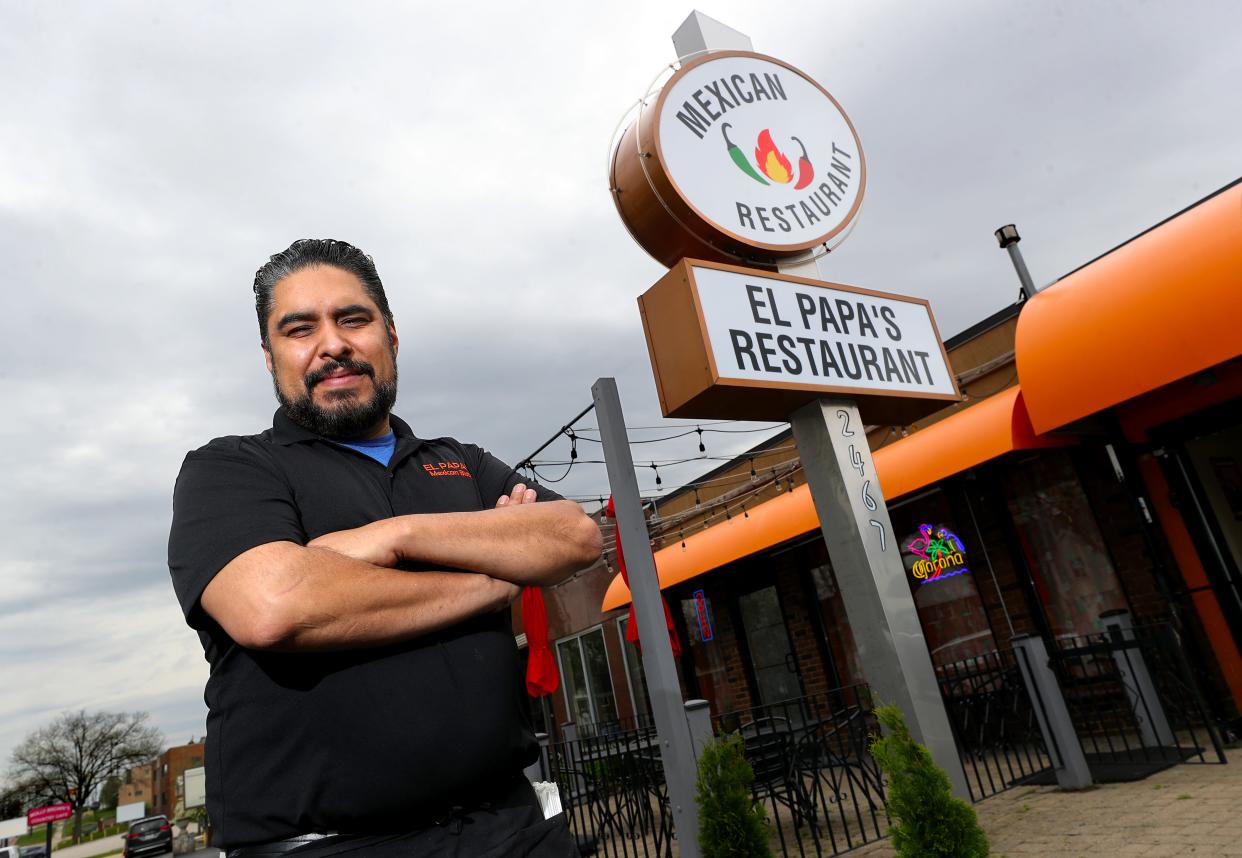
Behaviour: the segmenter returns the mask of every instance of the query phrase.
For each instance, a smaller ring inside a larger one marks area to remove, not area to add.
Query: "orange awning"
[[[930,426],[877,451],[874,458],[881,488],[888,501],[1015,450],[1064,445],[1073,441],[1065,436],[1040,437],[1032,430],[1020,388],[1015,386],[966,408]],[[749,509],[747,518],[738,515],[685,538],[685,549],[679,541],[654,553],[661,590],[820,527],[808,487],[804,485]],[[630,603],[630,592],[618,574],[607,589],[601,611],[609,611]]]
[[[1018,318],[1015,349],[1019,376],[1035,430],[1045,433],[1226,361],[1242,353],[1242,184],[1236,184],[1071,274],[1029,300]]]

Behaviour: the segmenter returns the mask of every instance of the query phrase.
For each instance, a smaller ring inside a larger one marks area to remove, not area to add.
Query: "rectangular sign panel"
[[[143,818],[146,814],[146,806],[144,801],[139,801],[122,805],[118,805],[116,809],[116,822],[120,824]]]
[[[184,805],[186,809],[205,806],[206,802],[205,777],[205,768],[199,767],[185,770],[183,774],[183,793]]]
[[[73,805],[69,803],[61,803],[32,809],[27,812],[27,823],[29,827],[70,818],[73,814]]]
[[[855,399],[865,420],[874,424],[903,425],[961,398],[928,304],[925,300],[722,264],[683,260],[639,300],[664,414],[673,417],[784,420],[797,407],[821,396],[845,395]]]
[[[25,816],[0,821],[0,840],[14,837],[18,837],[27,833],[28,829],[28,824]]]
[[[769,276],[694,265],[691,273],[713,354],[717,377],[779,385],[793,383],[853,391],[956,395],[952,374],[942,352],[930,311],[925,302],[845,289],[831,284],[809,285]]]

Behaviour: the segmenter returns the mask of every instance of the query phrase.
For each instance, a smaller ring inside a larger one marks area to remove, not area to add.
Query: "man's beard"
[[[275,393],[286,415],[297,424],[314,433],[328,438],[352,440],[369,435],[388,415],[397,397],[397,367],[394,359],[392,380],[381,382],[376,380],[373,366],[366,362],[346,359],[330,361],[303,378],[305,394],[295,398],[286,397],[273,373]],[[366,375],[372,380],[374,391],[370,399],[362,403],[352,401],[355,394],[349,391],[329,391],[328,398],[340,400],[334,407],[325,408],[315,402],[312,395],[313,388],[330,374],[340,369]]]

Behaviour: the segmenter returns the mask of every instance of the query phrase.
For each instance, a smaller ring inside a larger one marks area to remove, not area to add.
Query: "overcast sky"
[[[0,366],[0,772],[22,736],[68,709],[149,710],[172,744],[203,735],[205,662],[174,601],[164,558],[172,485],[184,453],[217,435],[255,433],[269,425],[274,403],[259,349],[249,283],[265,258],[298,237],[343,237],[375,256],[402,334],[400,412],[423,436],[452,435],[480,443],[511,462],[523,457],[587,404],[596,377],[616,376],[631,425],[654,425],[660,418],[635,299],[665,271],[629,239],[607,193],[606,161],[612,129],[673,55],[670,36],[694,6],[660,3],[34,3],[0,0],[0,226],[7,352]],[[778,56],[813,76],[837,98],[857,126],[870,169],[861,219],[851,238],[819,268],[826,279],[927,297],[946,337],[1014,300],[1018,282],[991,232],[1016,221],[1034,279],[1047,282],[1242,175],[1242,5],[1232,2],[958,2],[927,3],[714,2],[699,9],[752,37],[756,50]],[[584,466],[565,485],[582,494],[606,490],[603,468]],[[646,449],[647,458],[697,454],[686,440]],[[755,437],[714,436],[711,452],[741,449]]]

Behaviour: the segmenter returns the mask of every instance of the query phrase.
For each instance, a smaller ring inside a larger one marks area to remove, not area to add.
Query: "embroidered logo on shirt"
[[[438,462],[434,464],[427,463],[422,466],[427,473],[433,477],[464,477],[469,478],[472,476],[463,462]]]

